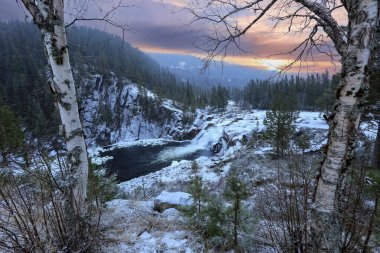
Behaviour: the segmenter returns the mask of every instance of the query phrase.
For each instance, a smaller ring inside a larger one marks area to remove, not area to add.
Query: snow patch
[[[191,194],[183,192],[172,192],[164,191],[154,199],[154,200],[162,203],[166,203],[174,205],[184,206],[188,206],[192,204],[191,195]]]

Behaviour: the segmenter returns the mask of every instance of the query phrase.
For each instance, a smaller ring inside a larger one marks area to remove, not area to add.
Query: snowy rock
[[[176,209],[182,206],[188,206],[192,204],[192,201],[191,196],[189,193],[181,192],[172,192],[164,191],[154,199],[154,205],[153,209],[161,213],[170,208],[176,208]]]
[[[192,128],[184,135],[184,139],[193,139],[201,130],[201,129],[194,127]]]
[[[206,115],[200,111],[197,111],[196,119],[194,120],[193,127],[198,128],[202,127],[202,126],[207,119],[205,119],[206,117]]]
[[[130,141],[161,138],[171,140],[183,140],[191,126],[190,124],[183,126],[183,111],[176,107],[173,101],[166,99],[161,99],[153,93],[132,83],[128,80],[120,80],[113,74],[109,75],[94,75],[89,77],[80,87],[78,91],[80,98],[83,118],[82,120],[85,130],[86,138],[90,146],[104,146],[123,141]],[[140,103],[143,90],[146,95],[146,100],[149,101],[148,109],[144,108]],[[199,124],[203,123],[200,119]]]
[[[184,135],[184,139],[190,140],[197,136],[197,135],[201,130],[206,120],[207,122],[206,116],[203,111],[199,110],[196,111],[196,116],[192,126],[191,127]]]
[[[219,142],[217,143],[212,146],[212,152],[216,154],[219,153],[220,153],[221,149],[222,151],[223,146],[222,142]]]
[[[164,210],[161,215],[163,217],[169,220],[173,220],[178,219],[179,216],[180,218],[180,213],[177,209],[173,208],[169,208],[169,209]]]

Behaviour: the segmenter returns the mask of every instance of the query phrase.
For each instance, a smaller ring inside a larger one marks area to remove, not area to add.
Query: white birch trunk
[[[88,166],[88,160],[82,126],[79,115],[76,90],[69,58],[64,19],[64,7],[63,0],[54,0],[48,1],[38,0],[34,1],[26,0],[22,1],[32,15],[34,21],[38,26],[42,33],[49,64],[51,68],[53,76],[51,83],[51,88],[57,98],[57,103],[62,123],[68,153],[69,163],[69,173],[66,184],[72,192],[73,196],[74,205],[80,205],[85,201],[87,194]]]
[[[351,27],[348,40],[348,49],[342,60],[342,79],[337,92],[338,101],[335,105],[332,119],[330,127],[328,144],[318,180],[315,196],[313,210],[312,237],[313,235],[313,252],[340,252],[342,235],[341,226],[339,223],[339,204],[342,199],[342,191],[344,187],[344,182],[345,174],[350,164],[361,112],[360,108],[367,90],[369,77],[368,66],[371,54],[371,49],[372,41],[376,25],[377,13],[377,0],[363,0],[355,2],[359,3],[352,13],[349,13]]]

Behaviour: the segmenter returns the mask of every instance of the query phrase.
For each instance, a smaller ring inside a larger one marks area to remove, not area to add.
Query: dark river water
[[[212,151],[203,149],[200,150],[192,147],[190,142],[169,142],[165,144],[153,146],[150,145],[146,146],[134,146],[122,148],[119,148],[101,153],[101,156],[110,156],[114,157],[106,163],[107,168],[109,168],[110,173],[115,173],[119,182],[125,181],[154,172],[171,165],[172,161],[188,160],[192,160],[202,156],[213,156]]]

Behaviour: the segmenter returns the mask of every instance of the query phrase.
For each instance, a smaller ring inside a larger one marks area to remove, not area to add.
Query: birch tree
[[[40,30],[43,37],[43,41],[52,75],[50,82],[51,89],[57,98],[57,104],[62,124],[62,131],[64,135],[67,147],[68,159],[71,174],[67,181],[68,189],[72,189],[75,201],[81,203],[86,199],[87,192],[88,164],[87,152],[81,123],[78,109],[77,94],[68,52],[64,15],[64,4],[63,0],[51,0],[47,1],[37,0],[22,0],[22,2],[33,18],[33,22],[37,25]]]
[[[65,183],[70,192],[68,194],[73,196],[74,205],[79,205],[86,200],[87,192],[88,170],[88,159],[84,136],[78,108],[77,95],[72,69],[70,62],[66,34],[66,27],[73,24],[78,21],[103,21],[122,30],[123,34],[127,27],[116,22],[112,19],[114,13],[118,8],[127,7],[122,5],[123,0],[119,0],[115,5],[110,4],[111,8],[100,17],[90,18],[83,16],[83,9],[80,17],[76,17],[66,26],[65,21],[64,0],[20,0],[32,17],[34,22],[38,27],[41,32],[46,53],[48,60],[48,64],[51,69],[52,77],[49,82],[52,91],[56,99],[62,124],[60,129],[65,138],[67,149],[69,168],[69,175]]]
[[[250,0],[246,1],[234,0],[194,0],[189,10],[194,16],[196,22],[212,26],[213,32],[206,35],[202,45],[206,51],[205,66],[218,55],[226,56],[230,47],[235,46],[240,48],[239,39],[266,17],[270,17],[275,20],[274,25],[286,24],[288,32],[293,32],[301,35],[304,39],[292,50],[288,53],[295,54],[294,60],[285,69],[310,58],[312,53],[322,53],[334,59],[334,54],[338,53],[341,63],[341,81],[336,93],[336,101],[332,113],[329,117],[329,128],[328,140],[317,178],[317,183],[313,201],[311,232],[312,232],[311,252],[340,252],[342,230],[339,220],[340,203],[344,198],[344,185],[346,174],[351,162],[363,104],[369,85],[370,72],[369,68],[371,56],[374,52],[374,37],[376,29],[379,25],[379,0]],[[348,21],[347,26],[341,26],[333,14],[338,10],[343,11]],[[248,22],[239,22],[239,17],[251,15]],[[373,58],[377,65],[378,58]]]

